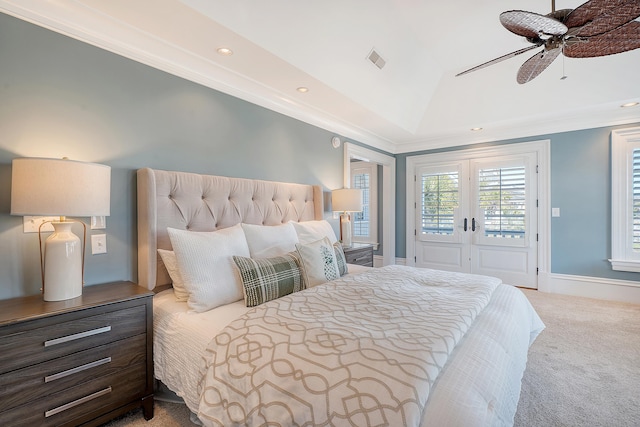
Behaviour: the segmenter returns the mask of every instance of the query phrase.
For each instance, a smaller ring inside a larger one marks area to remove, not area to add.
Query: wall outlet
[[[37,233],[40,226],[43,222],[50,221],[59,221],[60,217],[56,216],[23,216],[23,233]],[[54,230],[52,224],[48,223],[43,226],[41,230],[43,232],[53,232]]]
[[[107,253],[106,240],[106,234],[91,235],[91,240],[92,254],[100,254]]]

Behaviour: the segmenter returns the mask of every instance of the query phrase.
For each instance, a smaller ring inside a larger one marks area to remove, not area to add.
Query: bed
[[[396,266],[372,269],[349,265],[348,272],[328,282],[273,298],[249,308],[246,286],[243,299],[234,294],[211,309],[178,299],[169,270],[176,268],[159,253],[174,250],[184,263],[186,256],[197,257],[182,241],[219,230],[230,235],[242,226],[246,230],[288,230],[287,224],[322,224],[324,214],[322,189],[318,186],[282,183],[147,169],[138,170],[138,253],[139,285],[159,291],[154,298],[154,366],[156,378],[177,394],[204,425],[258,425],[273,421],[282,425],[358,425],[477,426],[512,425],[529,346],[545,327],[521,291],[494,278]],[[275,259],[269,252],[252,252],[240,260]],[[296,248],[327,248],[314,242]]]

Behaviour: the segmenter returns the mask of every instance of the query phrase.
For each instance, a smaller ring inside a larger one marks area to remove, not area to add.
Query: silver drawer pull
[[[50,340],[44,342],[44,346],[47,347],[68,342],[71,341],[87,337],[103,333],[111,331],[111,326],[104,327],[87,331]]]
[[[102,359],[79,366],[75,367],[71,369],[54,374],[46,376],[44,378],[45,383],[51,382],[85,370],[95,367],[110,363],[112,359],[111,357],[107,357]]]
[[[81,398],[58,407],[45,412],[45,418],[52,416],[72,408],[87,402],[104,395],[109,394],[112,390],[111,386],[107,388]]]

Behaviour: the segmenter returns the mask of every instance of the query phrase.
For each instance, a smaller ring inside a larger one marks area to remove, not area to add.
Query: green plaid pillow
[[[284,255],[270,258],[265,258],[255,259],[238,256],[233,256],[233,260],[239,269],[244,289],[245,301],[247,307],[251,307],[259,305],[271,300],[276,299],[305,288],[297,258],[293,254],[289,253]]]
[[[340,241],[334,243],[334,249],[337,263],[340,276],[344,276],[348,271],[347,263],[345,255]]]

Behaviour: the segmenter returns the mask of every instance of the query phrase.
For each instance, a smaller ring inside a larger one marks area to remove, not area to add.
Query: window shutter
[[[482,169],[479,172],[479,205],[484,215],[484,236],[491,237],[521,239],[525,237],[526,206],[525,181],[525,166],[514,167]]]

